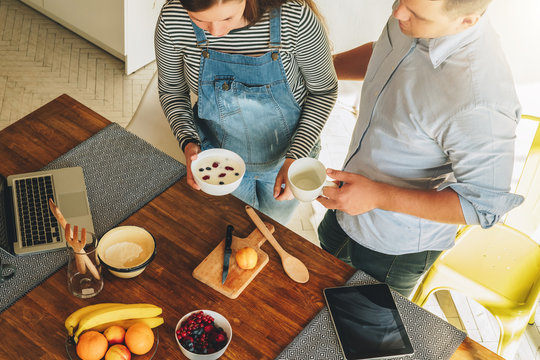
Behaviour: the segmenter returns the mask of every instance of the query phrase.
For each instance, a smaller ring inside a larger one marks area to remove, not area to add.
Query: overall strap
[[[196,25],[192,20],[190,20],[196,37],[196,46],[199,47],[208,47],[208,41],[205,34],[203,30]]]
[[[281,6],[276,8],[272,8],[269,15],[270,19],[270,36],[269,49],[277,49],[281,48]]]

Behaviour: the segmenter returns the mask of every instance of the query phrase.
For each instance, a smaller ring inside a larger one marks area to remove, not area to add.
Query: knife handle
[[[234,227],[232,225],[228,225],[227,228],[226,233],[225,250],[230,249],[232,242],[232,232],[234,231]]]

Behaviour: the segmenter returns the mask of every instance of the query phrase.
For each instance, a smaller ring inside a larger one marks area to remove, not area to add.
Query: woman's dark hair
[[[307,4],[320,20],[323,20],[313,0],[246,0],[246,6],[244,12],[244,16],[249,23],[253,24],[260,20],[263,14],[268,10],[272,8],[276,8],[289,1],[296,1]],[[183,7],[188,11],[196,12],[205,10],[213,6],[222,2],[235,1],[243,1],[241,0],[180,0]]]

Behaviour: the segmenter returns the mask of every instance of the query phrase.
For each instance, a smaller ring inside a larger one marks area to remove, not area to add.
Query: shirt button
[[[229,85],[227,83],[223,83],[222,88],[224,91],[228,91],[229,89]]]

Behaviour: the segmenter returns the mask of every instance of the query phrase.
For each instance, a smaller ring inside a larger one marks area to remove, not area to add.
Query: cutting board
[[[226,296],[232,299],[236,299],[269,261],[268,254],[259,248],[266,240],[262,233],[256,228],[247,238],[241,238],[233,235],[231,248],[232,252],[230,259],[228,276],[224,284],[222,284],[222,277],[223,261],[225,245],[225,239],[223,239],[213,251],[196,267],[192,273],[193,277]],[[257,264],[253,269],[247,270],[240,269],[237,264],[235,258],[236,250],[244,247],[251,247],[257,252],[258,258]],[[270,232],[274,233],[274,225],[265,223]]]

